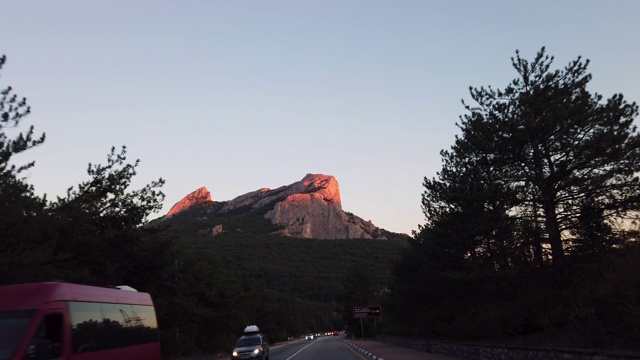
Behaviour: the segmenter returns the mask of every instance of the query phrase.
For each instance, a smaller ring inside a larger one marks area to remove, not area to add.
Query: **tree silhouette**
[[[458,125],[461,131],[450,150],[442,151],[443,167],[437,178],[424,181],[423,207],[428,220],[423,229],[438,227],[438,222],[456,213],[465,215],[470,223],[485,223],[473,227],[473,233],[459,233],[469,245],[465,249],[472,258],[477,251],[492,253],[502,248],[512,252],[523,246],[531,246],[530,253],[539,253],[539,242],[550,247],[550,261],[559,266],[573,245],[585,240],[585,223],[602,229],[589,234],[599,237],[599,242],[606,242],[608,238],[599,236],[608,228],[611,220],[632,215],[640,203],[640,138],[633,122],[639,111],[636,103],[628,103],[619,93],[604,101],[601,95],[587,91],[587,86],[592,77],[587,72],[588,62],[579,57],[560,70],[550,70],[553,60],[542,48],[531,62],[521,58],[518,51],[511,62],[518,75],[504,90],[495,90],[490,87],[470,88],[470,94],[476,105],[464,105],[469,114],[462,116]],[[527,240],[515,233],[518,223],[536,231],[538,236]],[[464,221],[459,221],[461,230],[467,227]],[[497,259],[496,264],[505,263],[505,259]]]

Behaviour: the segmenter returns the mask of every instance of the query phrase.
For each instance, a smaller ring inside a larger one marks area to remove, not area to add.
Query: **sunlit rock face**
[[[231,212],[259,211],[275,225],[284,227],[279,233],[286,236],[298,238],[337,239],[347,239],[364,238],[385,239],[380,229],[373,225],[370,221],[366,221],[352,214],[344,212],[342,208],[339,185],[335,177],[321,174],[307,174],[302,180],[274,189],[263,188],[237,197],[225,203],[219,211],[219,216]],[[212,200],[209,193],[204,187],[190,194],[172,208],[167,217],[197,203]]]
[[[173,206],[169,211],[166,216],[168,218],[197,204],[206,202],[212,200],[211,195],[206,187],[202,187],[193,192],[184,197],[184,198],[175,204]]]
[[[222,208],[221,212],[227,212],[238,208],[245,207],[249,207],[254,208],[259,207],[259,203],[266,198],[269,199],[269,193],[271,190],[267,188],[262,188],[262,189],[255,191],[239,196],[228,202]]]
[[[275,205],[274,209],[266,213],[265,217],[271,220],[273,224],[286,227],[280,232],[284,235],[299,238],[338,239],[361,238],[372,238],[378,234],[378,230],[374,225],[355,216],[346,214],[337,203],[327,202],[316,194],[293,194]]]
[[[285,226],[285,230],[280,231],[283,235],[300,238],[339,239],[360,238],[372,238],[378,233],[378,229],[369,222],[365,222],[361,219],[353,215],[349,215],[342,210],[338,181],[332,176],[317,174],[309,174],[300,181],[290,185],[285,198],[281,201],[275,204],[274,208],[266,213],[265,217],[275,225]]]
[[[312,193],[328,202],[334,202],[341,206],[340,196],[338,183],[334,177],[318,174],[307,174],[302,180],[289,185],[280,187],[276,189],[263,188],[237,197],[226,203],[222,208],[222,212],[226,212],[232,210],[242,207],[248,207],[256,209],[272,203],[284,200],[288,196],[301,193]]]

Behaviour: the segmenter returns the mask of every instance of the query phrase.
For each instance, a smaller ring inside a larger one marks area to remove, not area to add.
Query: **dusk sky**
[[[54,200],[72,186],[88,179],[87,163],[105,164],[110,148],[126,145],[129,163],[141,159],[132,190],[161,177],[166,180],[164,209],[150,218],[164,215],[180,198],[205,185],[215,201],[224,201],[264,187],[274,188],[301,180],[309,172],[336,176],[344,209],[384,229],[409,234],[425,222],[421,207],[424,177],[433,178],[442,166],[439,152],[452,146],[460,115],[466,114],[460,99],[470,101],[468,86],[503,88],[516,76],[510,59],[518,48],[525,59],[532,59],[543,45],[555,59],[553,68],[562,68],[579,56],[592,60],[588,70],[594,77],[588,89],[607,98],[621,92],[627,100],[640,102],[640,0],[449,1],[357,0],[323,1],[288,0],[202,1],[47,0],[0,1],[0,53],[8,57],[0,76],[0,88],[10,86],[31,105],[32,113],[17,130],[25,131],[33,124],[37,134],[46,133],[46,143],[15,158],[17,164],[35,160],[36,165],[26,175],[38,194]]]

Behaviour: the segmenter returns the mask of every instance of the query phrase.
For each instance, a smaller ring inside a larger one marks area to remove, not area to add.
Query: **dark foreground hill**
[[[212,209],[221,205],[210,203],[193,207],[155,225],[166,227],[164,234],[174,239],[181,250],[199,254],[204,259],[250,283],[255,283],[270,289],[310,301],[325,303],[334,301],[343,291],[343,279],[351,269],[357,268],[371,275],[380,289],[384,288],[389,281],[393,264],[399,257],[401,250],[407,246],[408,236],[385,232],[386,240],[362,239],[301,239],[278,235],[279,228],[273,225],[257,213],[252,211],[226,216],[211,216]],[[221,229],[219,233],[211,233],[214,227]]]

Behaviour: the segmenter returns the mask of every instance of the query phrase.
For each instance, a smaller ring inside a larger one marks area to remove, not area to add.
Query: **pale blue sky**
[[[9,57],[0,77],[0,87],[11,86],[32,105],[32,114],[23,124],[21,131],[31,125],[48,136],[45,144],[18,157],[18,161],[36,160],[36,166],[28,175],[37,192],[53,199],[85,179],[88,162],[104,164],[111,146],[127,145],[130,162],[141,159],[135,189],[162,176],[167,182],[163,189],[167,196],[161,216],[178,200],[204,185],[211,191],[214,200],[225,201],[263,187],[274,188],[301,180],[308,172],[335,175],[340,185],[343,208],[390,231],[409,233],[425,222],[420,203],[423,177],[433,177],[441,167],[440,150],[452,145],[459,115],[465,114],[460,99],[469,100],[468,86],[491,86],[502,88],[516,75],[509,61],[517,48],[529,60],[544,45],[559,69],[580,55],[591,60],[591,90],[607,97],[620,92],[629,100],[640,102],[640,0],[448,1],[348,1],[262,0],[228,1],[4,0],[0,2],[0,53]]]

